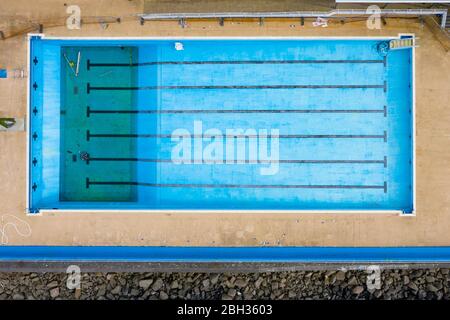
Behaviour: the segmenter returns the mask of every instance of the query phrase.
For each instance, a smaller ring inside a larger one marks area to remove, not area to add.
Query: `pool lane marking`
[[[387,115],[387,109],[385,105],[382,109],[318,109],[314,110],[310,109],[284,109],[274,110],[268,109],[248,110],[238,109],[234,110],[212,109],[198,109],[168,110],[108,110],[92,109],[87,105],[86,114],[87,118],[92,114],[203,114],[243,114],[266,113],[272,114],[281,113],[353,113],[383,113],[385,118]]]
[[[277,136],[266,136],[269,138],[292,139],[299,139],[322,138],[342,138],[346,139],[355,138],[367,138],[382,139],[387,143],[387,133],[388,132],[384,131],[383,135],[359,135],[349,134],[327,135],[323,134],[319,135],[293,134],[281,134]],[[172,134],[94,134],[90,133],[90,130],[86,130],[86,141],[90,141],[91,138],[172,138]],[[205,134],[201,135],[197,135],[177,135],[177,137],[194,138],[213,138],[217,135],[209,135]],[[229,138],[258,138],[260,135],[222,135],[222,137]]]
[[[238,189],[242,188],[245,189],[382,189],[386,194],[387,190],[387,182],[384,182],[383,185],[293,185],[271,184],[272,185],[264,184],[193,184],[163,183],[152,183],[128,181],[92,181],[87,176],[85,185],[87,189],[94,185],[111,185],[134,186],[140,186],[164,188],[225,188],[229,189],[233,188]]]
[[[142,66],[165,65],[234,65],[257,64],[334,64],[343,64],[347,63],[352,64],[359,64],[357,63],[366,64],[379,63],[386,66],[386,59],[384,56],[383,60],[243,60],[221,61],[156,61],[137,63],[92,63],[89,58],[87,61],[87,70],[93,67],[137,67]]]
[[[91,86],[89,82],[87,84],[87,95],[92,91],[123,91],[128,90],[132,91],[141,90],[176,90],[197,89],[204,90],[221,89],[219,90],[228,89],[242,90],[247,89],[373,89],[382,88],[386,93],[386,80],[383,85],[378,85],[209,85],[201,86],[185,85],[177,86],[173,85],[163,86],[153,86],[131,87],[97,87]]]
[[[387,157],[385,156],[383,160],[302,160],[298,159],[280,160],[246,160],[242,161],[236,160],[235,163],[246,164],[268,164],[272,163],[289,164],[383,164],[384,167],[387,167]],[[131,157],[127,158],[107,157],[89,157],[86,161],[87,164],[94,161],[113,161],[124,162],[128,161],[133,162],[165,163],[170,163],[173,161],[170,159],[162,159],[140,158],[135,158]],[[191,162],[198,164],[214,164],[214,161],[194,160]]]

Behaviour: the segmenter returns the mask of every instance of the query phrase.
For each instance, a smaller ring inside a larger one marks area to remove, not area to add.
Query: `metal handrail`
[[[138,15],[144,20],[173,20],[196,19],[214,19],[237,18],[297,18],[320,17],[325,18],[329,17],[346,15],[347,16],[351,15],[366,16],[374,13],[363,9],[335,9],[330,11],[300,11],[278,12],[227,12],[191,13],[150,13]],[[380,9],[378,14],[385,16],[402,16],[407,15],[411,16],[434,15],[441,15],[441,28],[445,28],[445,23],[447,15],[447,9]]]

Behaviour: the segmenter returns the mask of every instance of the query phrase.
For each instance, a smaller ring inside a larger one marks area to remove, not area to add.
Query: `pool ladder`
[[[389,49],[392,50],[402,49],[416,47],[415,38],[412,37],[408,38],[394,39],[389,41]]]

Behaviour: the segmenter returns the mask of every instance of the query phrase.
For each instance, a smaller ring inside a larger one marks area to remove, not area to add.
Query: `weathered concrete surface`
[[[391,36],[400,33],[414,33],[420,38],[416,56],[417,186],[417,216],[408,218],[395,215],[354,213],[338,214],[250,213],[119,213],[67,213],[47,214],[37,217],[25,217],[26,173],[26,132],[0,133],[0,215],[11,214],[24,220],[31,226],[32,234],[26,237],[21,236],[11,228],[7,228],[8,244],[51,245],[116,245],[257,246],[261,245],[312,246],[413,246],[450,245],[450,147],[450,57],[426,26],[422,26],[417,20],[389,20],[382,30],[370,30],[365,27],[365,22],[354,22],[346,24],[333,23],[327,28],[313,28],[310,20],[302,27],[297,20],[268,20],[260,27],[257,21],[225,21],[223,28],[215,21],[203,21],[189,22],[186,28],[180,28],[177,22],[147,22],[142,26],[130,15],[143,12],[143,1],[92,1],[84,0],[78,2],[84,15],[113,15],[127,17],[121,24],[111,24],[105,31],[97,24],[87,24],[80,30],[68,30],[64,27],[43,28],[46,35],[71,36],[325,36]],[[0,13],[12,19],[49,20],[66,16],[63,1],[43,0],[33,2],[22,0],[3,0],[0,4]],[[7,79],[0,81],[0,116],[26,117],[26,79]],[[0,42],[0,64],[9,68],[25,68],[27,51],[26,36],[19,36]]]
[[[144,12],[159,12],[157,13],[166,12],[228,12],[275,11],[282,12],[280,11],[324,10],[328,10],[335,5],[335,0],[305,0],[301,1],[283,0],[254,0],[250,1],[234,0],[191,0],[187,1],[157,0],[144,0]]]

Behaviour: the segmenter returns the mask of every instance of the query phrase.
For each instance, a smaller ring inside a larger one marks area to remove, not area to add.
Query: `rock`
[[[418,295],[419,299],[425,299],[427,295],[426,291],[422,290],[419,290]]]
[[[232,277],[231,278],[225,281],[225,284],[227,288],[234,288],[235,284],[234,286],[235,279],[236,278]]]
[[[212,276],[211,274],[210,280],[213,285],[217,284],[218,280],[219,280],[220,274],[213,274]]]
[[[243,288],[247,286],[247,281],[241,278],[237,279],[235,282],[235,286],[239,288]]]
[[[435,278],[431,276],[426,276],[428,277],[425,277],[426,282],[429,283],[433,283],[435,282]]]
[[[346,278],[346,273],[343,271],[338,271],[336,274],[336,280],[340,281],[344,281]]]
[[[24,300],[25,298],[25,296],[19,293],[17,293],[13,295],[13,300]]]
[[[179,288],[179,285],[177,280],[176,280],[172,281],[172,282],[170,286],[171,289],[175,289]]]
[[[255,286],[258,290],[259,289],[261,285],[264,280],[262,277],[258,277],[258,278],[255,282]]]
[[[279,287],[279,283],[274,281],[274,282],[271,283],[271,287],[273,291],[279,290],[278,289]]]
[[[428,284],[427,286],[427,290],[428,290],[435,293],[435,292],[440,291],[432,284]]]
[[[202,283],[205,289],[208,289],[210,285],[210,280],[208,279],[206,279],[202,281]]]
[[[140,291],[138,289],[134,288],[130,291],[130,295],[133,297],[135,297],[139,295]]]
[[[113,289],[111,290],[111,294],[116,295],[120,294],[121,290],[122,289],[120,285],[118,285]]]
[[[358,284],[357,278],[354,276],[348,281],[348,285],[351,286],[353,286]]]
[[[229,289],[227,293],[227,295],[233,298],[234,298],[236,294],[236,290],[234,289]]]
[[[50,297],[54,299],[58,297],[60,295],[60,291],[59,288],[56,287],[56,288],[51,289],[50,292]]]
[[[376,297],[374,298],[378,298],[377,299],[381,297],[383,294],[382,290],[376,290],[373,295]]]
[[[103,285],[99,287],[97,293],[97,297],[100,297],[105,295],[106,293],[106,287],[107,286]]]
[[[121,285],[121,286],[125,286],[127,281],[125,278],[121,277],[119,278],[118,279],[118,280]]]
[[[162,291],[161,291],[159,295],[159,298],[162,300],[167,300],[169,297],[166,292]]]
[[[152,290],[154,291],[158,291],[163,287],[164,283],[162,279],[158,278],[153,284],[152,286]]]
[[[408,287],[412,290],[416,292],[420,289],[418,287],[414,282],[410,282],[408,285]]]
[[[364,290],[364,287],[362,286],[357,286],[353,288],[353,291],[352,289],[353,294],[357,295],[361,294]]]
[[[47,284],[47,288],[49,288],[49,289],[57,287],[59,285],[58,282],[59,281],[53,281]]]
[[[13,299],[40,299],[45,298],[55,299],[69,298],[74,299],[129,299],[194,299],[198,300],[215,299],[239,300],[243,298],[248,299],[300,299],[304,300],[319,299],[359,299],[363,298],[380,299],[450,299],[450,282],[449,269],[431,270],[424,269],[392,270],[382,270],[383,288],[370,290],[364,286],[367,275],[363,270],[347,271],[343,269],[339,271],[289,272],[207,274],[203,273],[172,273],[162,274],[148,273],[144,274],[132,273],[109,274],[99,273],[82,273],[82,290],[78,289],[70,291],[64,290],[67,277],[66,273],[32,274],[23,273],[17,274],[0,274],[0,300]]]
[[[435,282],[433,285],[439,290],[443,289],[444,286],[443,285],[441,282]]]
[[[140,280],[138,286],[145,290],[146,290],[152,285],[153,281],[153,279],[143,279],[145,280]]]

